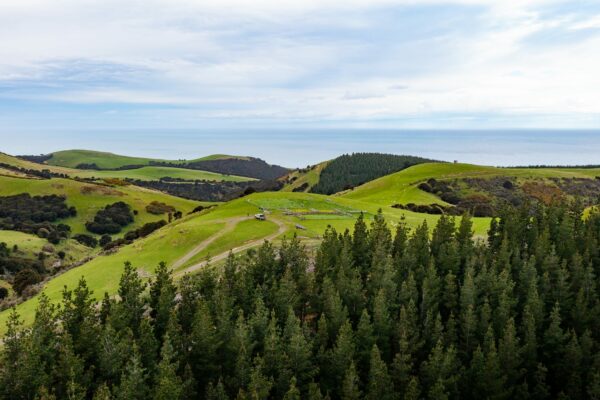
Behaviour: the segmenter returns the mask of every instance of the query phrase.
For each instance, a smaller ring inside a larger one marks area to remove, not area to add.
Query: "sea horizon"
[[[451,162],[455,161],[475,164],[506,167],[524,165],[583,165],[600,164],[600,129],[389,129],[358,129],[326,128],[296,129],[254,129],[212,129],[208,130],[176,129],[47,130],[18,132],[18,141],[5,142],[2,151],[14,155],[39,154],[71,149],[81,149],[111,152],[124,155],[168,159],[191,159],[212,154],[226,154],[258,157],[270,163],[292,168],[303,167],[334,158],[342,154],[361,152],[374,152],[411,155]]]

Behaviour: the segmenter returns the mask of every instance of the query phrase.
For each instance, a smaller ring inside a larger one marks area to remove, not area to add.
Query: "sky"
[[[13,152],[29,145],[30,153],[44,152],[33,138],[44,134],[48,140],[70,132],[84,148],[103,133],[118,139],[117,132],[136,130],[161,131],[219,132],[223,130],[358,129],[600,129],[600,3],[596,0],[293,0],[1,0],[0,9],[0,136]]]

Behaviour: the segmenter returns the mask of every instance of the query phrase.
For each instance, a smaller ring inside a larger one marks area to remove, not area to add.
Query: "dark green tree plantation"
[[[1,352],[0,399],[278,399],[405,400],[428,399],[600,399],[600,304],[599,300],[600,248],[600,213],[584,214],[577,208],[559,205],[508,210],[492,221],[487,238],[473,237],[471,218],[441,217],[435,227],[424,224],[411,231],[402,224],[391,226],[380,213],[370,222],[359,216],[353,232],[326,231],[318,250],[308,250],[295,238],[284,240],[278,249],[269,243],[240,257],[230,256],[222,268],[206,267],[197,274],[175,281],[166,265],[158,261],[155,276],[146,282],[128,262],[120,281],[118,296],[106,296],[98,303],[83,278],[75,289],[64,291],[61,305],[53,305],[42,293],[33,325],[24,326],[15,312],[10,316]]]

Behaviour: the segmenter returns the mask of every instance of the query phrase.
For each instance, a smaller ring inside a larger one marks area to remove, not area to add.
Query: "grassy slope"
[[[109,188],[98,185],[79,182],[67,179],[57,179],[45,180],[16,178],[0,176],[0,196],[14,195],[27,192],[33,195],[42,195],[51,194],[66,195],[68,205],[77,207],[77,216],[65,219],[63,222],[71,226],[73,233],[82,233],[86,232],[84,224],[93,218],[97,211],[107,205],[119,201],[123,201],[129,204],[133,209],[139,211],[134,222],[124,230],[129,230],[149,222],[163,219],[165,216],[158,216],[147,213],[145,209],[146,205],[153,201],[158,201],[166,203],[185,213],[189,212],[200,203],[172,196],[159,192],[137,187],[132,185],[121,187]],[[85,194],[85,188],[91,188],[91,193]]]
[[[131,261],[140,272],[142,276],[151,276],[158,262],[164,261],[169,263],[184,255],[187,250],[199,242],[209,237],[223,227],[223,223],[203,224],[201,219],[187,218],[181,221],[164,227],[150,236],[123,248],[116,253],[105,256],[100,256],[81,266],[70,270],[49,281],[42,291],[54,302],[60,301],[63,287],[74,288],[81,277],[85,277],[89,287],[93,289],[95,298],[101,298],[105,292],[114,294],[118,286],[119,278],[123,270],[124,262]],[[17,306],[18,311],[26,323],[32,323],[38,296],[35,297]],[[5,322],[10,310],[6,310],[0,314],[0,333],[5,332]]]
[[[0,152],[0,163],[8,164],[14,166],[34,170],[42,170],[46,169],[52,172],[57,173],[69,174],[75,172],[75,170],[68,168],[56,166],[47,165],[43,165],[36,163],[31,162],[14,157],[4,153]]]
[[[17,256],[34,259],[44,246],[49,245],[48,241],[37,236],[16,231],[10,231],[0,230],[0,242],[6,243],[11,250],[14,245],[18,246]],[[63,250],[66,255],[65,260],[68,264],[82,259],[82,258],[95,252],[94,250],[80,244],[74,240],[70,239],[61,241],[58,245],[50,245],[55,249],[54,253],[49,256],[48,266],[58,259],[57,252]]]
[[[309,185],[305,191],[309,191],[311,187],[317,184],[319,180],[321,172],[326,166],[329,162],[327,161],[316,165],[314,168],[305,173],[297,171],[294,171],[286,177],[292,178],[296,177],[296,179],[293,183],[285,185],[282,191],[287,192],[292,192],[296,188],[304,184],[304,183],[308,183]]]
[[[84,178],[118,178],[123,179],[127,178],[147,181],[154,180],[159,180],[160,178],[167,177],[189,180],[233,181],[237,182],[253,180],[253,178],[241,177],[233,175],[227,175],[205,171],[167,167],[149,166],[136,169],[111,171],[107,170],[100,171],[90,170],[76,170],[69,176]]]
[[[191,160],[165,160],[140,157],[133,157],[114,154],[112,153],[87,150],[66,150],[52,153],[54,156],[45,162],[50,165],[74,168],[81,163],[94,164],[103,169],[113,169],[128,165],[147,165],[152,161],[176,163],[183,163],[189,161],[198,161],[219,159],[228,158],[236,158],[236,156],[231,156],[219,154]]]
[[[444,204],[437,196],[422,191],[417,188],[418,184],[430,178],[440,179],[448,179],[472,177],[482,177],[505,176],[525,178],[570,177],[588,178],[600,175],[600,169],[531,169],[523,168],[515,169],[499,168],[466,164],[434,163],[428,163],[411,167],[407,169],[375,180],[364,184],[352,190],[341,193],[340,197],[386,206],[390,206],[396,203],[402,203],[429,204],[433,203]]]

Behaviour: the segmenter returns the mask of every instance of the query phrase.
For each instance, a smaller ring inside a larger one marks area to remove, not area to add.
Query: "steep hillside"
[[[313,186],[315,186],[319,181],[321,172],[327,165],[330,161],[326,161],[321,163],[303,168],[294,170],[281,178],[280,179],[285,185],[282,191],[293,192],[310,192]]]
[[[0,152],[0,167],[5,171],[10,168],[13,172],[17,172],[21,170],[21,175],[27,175],[26,171],[42,171],[46,170],[54,174],[59,174],[68,175],[77,171],[73,169],[64,167],[41,164],[22,159]]]
[[[14,177],[0,176],[0,196],[9,196],[24,193],[28,193],[32,195],[49,195],[54,194],[66,197],[67,206],[74,206],[77,211],[77,215],[61,221],[71,227],[72,233],[87,233],[85,223],[93,219],[97,211],[110,204],[121,201],[130,205],[133,211],[137,212],[133,223],[127,228],[136,228],[146,223],[163,219],[164,215],[154,215],[146,212],[146,206],[153,201],[161,202],[170,205],[184,213],[189,212],[200,203],[172,196],[159,192],[131,185],[114,187],[59,178],[47,179],[26,179]]]
[[[322,169],[317,183],[311,188],[311,192],[323,194],[332,194],[355,187],[375,179],[404,169],[414,165],[433,161],[422,158],[410,156],[386,154],[374,153],[355,153],[343,155],[331,161]]]

